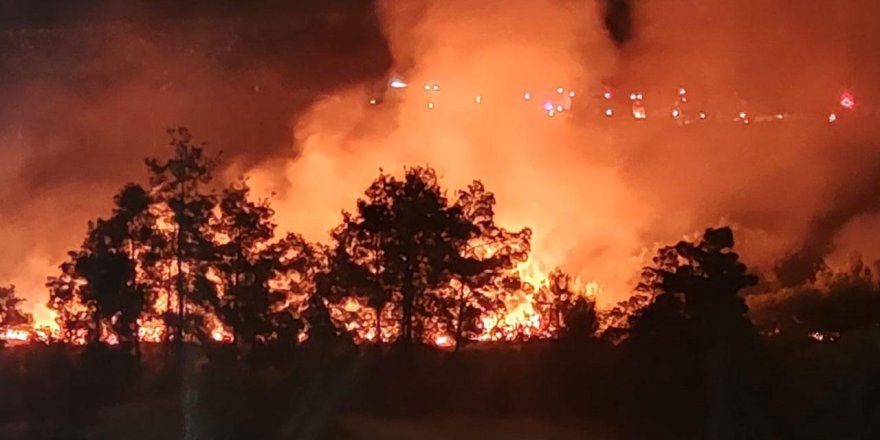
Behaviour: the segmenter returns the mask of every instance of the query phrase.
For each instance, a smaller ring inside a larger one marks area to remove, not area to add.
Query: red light
[[[844,108],[848,110],[854,109],[856,104],[854,96],[850,92],[846,91],[841,95],[840,100],[840,105]]]

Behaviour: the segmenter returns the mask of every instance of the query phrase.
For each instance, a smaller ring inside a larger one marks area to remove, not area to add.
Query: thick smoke
[[[232,175],[269,158],[292,157],[290,119],[326,91],[343,84],[381,75],[387,68],[389,60],[372,6],[364,2],[332,0],[307,5],[273,1],[247,2],[96,2],[80,0],[39,2],[13,1],[0,5],[0,145],[0,233],[4,244],[0,257],[0,283],[12,283],[37,311],[37,319],[45,320],[46,276],[55,273],[67,250],[77,247],[85,235],[87,221],[108,213],[112,194],[128,181],[145,179],[144,157],[168,155],[168,127],[187,126],[201,140],[207,141],[213,153],[220,149]]]
[[[872,251],[854,239],[876,225],[878,152],[872,105],[879,95],[871,82],[880,64],[870,45],[879,36],[865,17],[879,8],[870,1],[791,8],[789,1],[703,2],[639,2],[633,9],[631,35],[609,35],[601,2],[549,1],[385,2],[379,6],[395,65],[388,76],[410,82],[408,89],[379,91],[370,83],[340,89],[296,120],[294,146],[302,156],[283,165],[286,181],[278,185],[278,174],[256,171],[256,181],[280,190],[283,222],[318,239],[338,221],[339,207],[348,207],[381,166],[394,171],[407,164],[431,164],[439,169],[448,187],[457,189],[476,176],[498,195],[500,220],[513,227],[528,225],[535,229],[535,260],[542,271],[557,265],[607,285],[606,301],[627,296],[639,265],[658,243],[672,242],[703,228],[725,222],[737,227],[741,252],[769,278],[793,284],[811,276],[828,252]],[[688,89],[690,118],[700,109],[710,114],[706,122],[681,128],[670,115],[679,87]],[[544,99],[556,99],[555,88],[577,91],[571,112],[548,117],[539,109]],[[626,98],[631,91],[643,93],[649,119],[632,121]],[[603,84],[615,89],[616,118],[601,117]],[[858,109],[844,116],[836,100],[845,89],[856,93]],[[741,110],[751,116],[749,127],[732,121]],[[441,91],[424,91],[421,86],[437,82]],[[834,126],[827,119],[832,111],[841,115]],[[374,108],[366,103],[373,97],[383,102]]]
[[[459,2],[416,0],[379,2],[325,1],[304,11],[301,3],[259,2],[254,6],[235,6],[230,2],[194,2],[183,11],[163,2],[131,8],[46,11],[21,1],[13,12],[4,11],[0,91],[8,105],[0,106],[0,230],[6,246],[0,257],[0,281],[15,282],[36,304],[44,301],[43,279],[83,237],[86,220],[105,213],[112,193],[124,182],[143,175],[142,157],[164,154],[166,127],[184,125],[225,154],[228,176],[247,173],[258,188],[277,193],[275,204],[282,226],[321,241],[382,167],[395,173],[405,165],[429,164],[437,168],[451,190],[479,177],[498,196],[500,221],[510,226],[535,228],[535,265],[542,271],[558,266],[606,285],[606,302],[627,296],[638,267],[655,246],[722,222],[734,223],[746,261],[792,284],[809,275],[823,257],[838,258],[855,250],[877,259],[879,149],[875,144],[880,92],[872,82],[880,73],[880,54],[874,50],[880,31],[871,21],[880,8],[873,0],[853,0],[846,3],[771,1],[630,2],[606,15],[606,1],[528,0]],[[680,128],[669,115],[679,86],[689,90],[686,112],[707,111],[706,122]],[[570,110],[550,118],[540,108],[544,100],[558,99],[557,86],[576,91]],[[628,113],[626,96],[632,91],[644,93],[649,119],[635,122]],[[615,118],[602,117],[600,94],[607,83],[615,89]],[[856,111],[841,113],[836,99],[847,88],[858,98]],[[410,88],[389,90],[384,87],[393,76],[409,82]],[[754,117],[749,127],[731,121],[740,110]],[[784,120],[760,122],[754,116],[783,113]],[[439,83],[440,91],[424,92],[423,84]],[[829,112],[841,114],[837,124],[826,123]]]

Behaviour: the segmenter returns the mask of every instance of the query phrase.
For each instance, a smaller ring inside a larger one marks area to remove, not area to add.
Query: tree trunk
[[[183,237],[180,224],[178,222],[177,229],[177,247],[176,251],[177,267],[177,279],[178,305],[178,324],[176,329],[176,343],[183,343],[183,330],[185,319],[185,303],[186,299],[185,294],[185,285],[183,271],[182,251]]]
[[[459,304],[456,327],[455,336],[455,351],[459,350],[463,343],[463,316],[465,311],[466,303],[465,291],[465,287],[462,285],[460,292],[459,300]]]
[[[413,301],[414,303],[415,290],[413,284],[413,275],[412,270],[407,270],[405,274],[404,286],[402,290],[403,298],[403,313],[401,331],[401,342],[405,345],[411,345],[412,341]]]
[[[379,345],[382,343],[381,320],[382,320],[381,316],[383,308],[380,304],[376,309],[376,344]]]

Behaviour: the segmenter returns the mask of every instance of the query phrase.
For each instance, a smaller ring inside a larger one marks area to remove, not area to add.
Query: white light
[[[564,93],[564,88],[562,87],[558,87],[556,90],[556,92],[560,94]]]
[[[828,118],[828,122],[831,123],[833,123],[837,121],[837,116],[835,113],[831,113]]]
[[[604,99],[609,100],[612,98],[612,93],[607,91],[603,93],[603,95]]]
[[[481,104],[481,95],[477,95],[475,99],[475,101],[477,104]]]
[[[780,120],[784,119],[784,114],[780,114],[782,113],[776,115],[776,119]]]
[[[631,93],[630,96],[630,100],[634,100],[633,101],[637,99],[637,94],[635,93]]]
[[[439,84],[433,84],[432,89],[434,91],[439,91],[440,89],[440,88]]]
[[[705,119],[707,118],[707,114],[705,112],[701,111],[700,111],[698,115],[700,119]]]
[[[529,92],[525,92],[523,96],[524,99],[526,100],[530,100],[531,98],[531,94]]]
[[[434,109],[435,106],[434,103],[429,101],[427,104],[428,109]]]
[[[560,113],[564,111],[564,107],[562,105],[558,105],[556,109],[558,113],[559,111]]]
[[[605,116],[609,117],[613,116],[613,109],[609,108],[606,108],[604,112]]]
[[[738,115],[739,118],[741,119],[745,119],[747,118],[747,114],[744,112],[740,112]]]
[[[377,104],[377,100],[374,98],[372,99],[370,99],[369,102],[371,105],[375,105]]]
[[[676,119],[677,119],[680,117],[680,113],[679,109],[673,109],[672,112],[672,117]]]
[[[575,92],[574,90],[570,90],[568,95],[572,98],[575,97]]]
[[[427,82],[424,86],[424,90],[426,91],[430,91],[431,89],[431,85],[428,83]]]
[[[398,88],[398,89],[407,87],[406,83],[398,79],[395,79],[390,82],[390,87],[394,88]]]
[[[548,115],[549,117],[553,117],[555,113],[552,109],[548,111]]]
[[[678,90],[678,94],[681,96],[683,96],[687,94],[687,92],[685,88],[679,88]]]

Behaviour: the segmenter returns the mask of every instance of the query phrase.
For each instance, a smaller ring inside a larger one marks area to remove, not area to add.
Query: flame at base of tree
[[[49,278],[50,306],[57,314],[56,327],[37,330],[25,324],[0,330],[0,339],[17,342],[59,341],[77,345],[100,343],[111,345],[183,341],[213,343],[286,341],[294,345],[309,340],[311,324],[305,317],[313,297],[321,300],[338,332],[348,332],[357,343],[417,342],[451,349],[466,341],[518,341],[558,337],[568,314],[578,301],[588,303],[592,312],[600,286],[593,282],[583,282],[559,271],[547,272],[531,257],[531,230],[510,231],[494,223],[495,197],[478,180],[448,199],[433,168],[407,168],[403,179],[383,173],[366,190],[355,214],[343,213],[343,223],[333,231],[334,248],[308,243],[294,234],[276,238],[272,210],[267,201],[251,201],[246,182],[234,183],[220,193],[199,188],[210,182],[214,161],[192,143],[188,131],[181,129],[171,131],[175,155],[167,161],[149,160],[150,188],[129,183],[115,196],[112,216],[90,223],[85,241],[60,267],[60,275]]]

